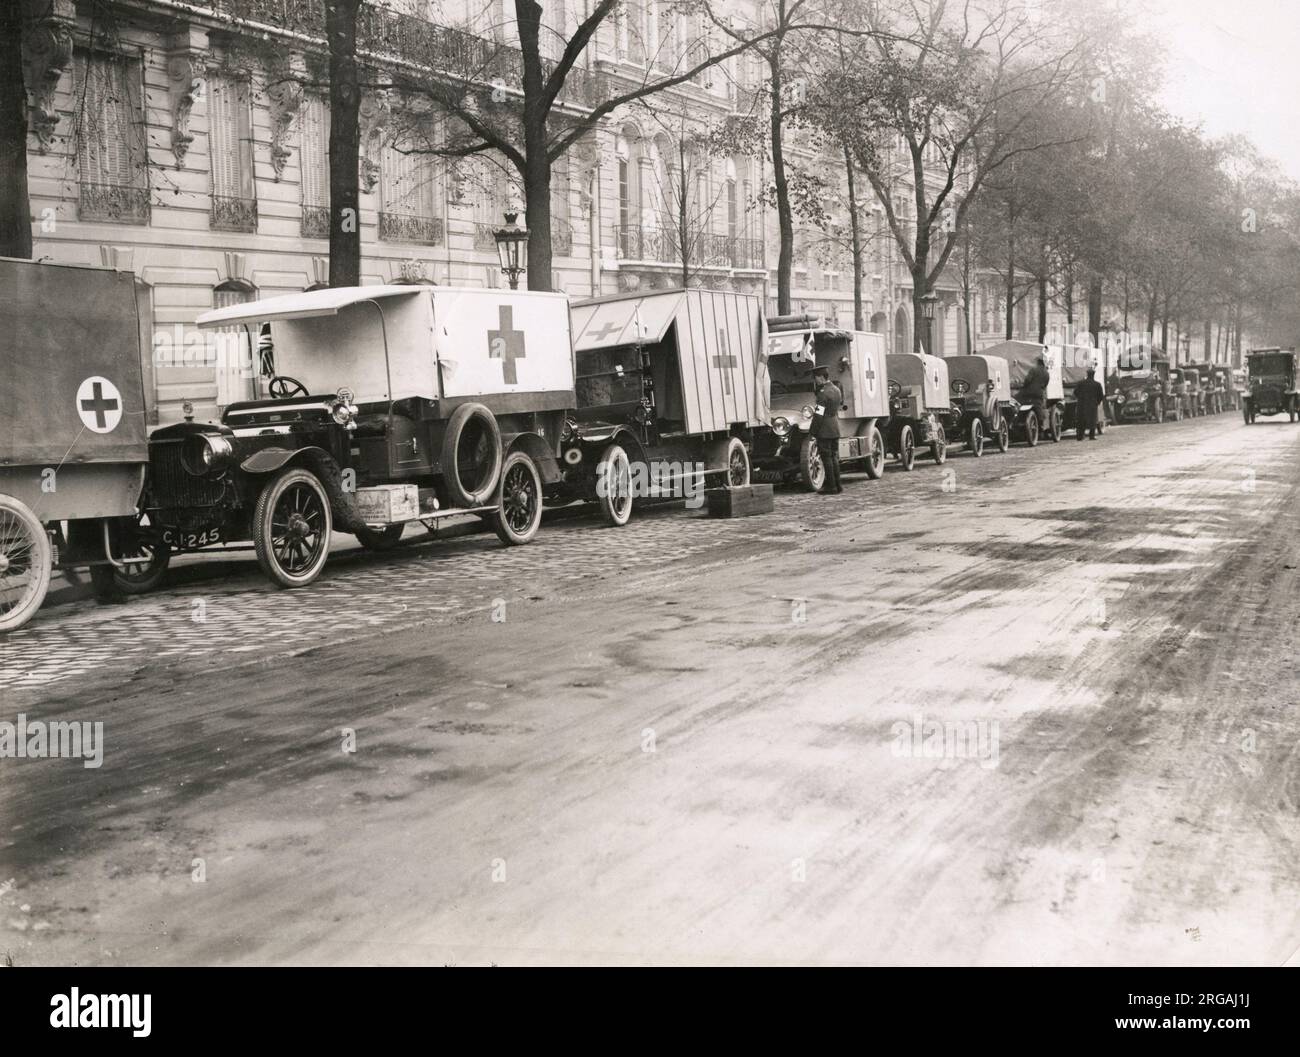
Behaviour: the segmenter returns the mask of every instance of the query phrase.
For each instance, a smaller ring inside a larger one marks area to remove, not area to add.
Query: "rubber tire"
[[[1164,423],[1164,406],[1162,398],[1157,398],[1154,402],[1154,413],[1153,420],[1160,425]]]
[[[1025,441],[1028,447],[1033,448],[1038,445],[1040,435],[1038,418],[1036,410],[1031,410],[1027,415],[1025,421]]]
[[[44,527],[28,506],[14,497],[0,494],[0,509],[15,520],[24,539],[31,541],[31,565],[35,576],[25,596],[14,609],[0,615],[0,632],[12,631],[24,625],[41,607],[48,592],[52,569],[52,550],[49,538]]]
[[[501,488],[497,497],[497,510],[488,516],[488,520],[497,536],[506,546],[517,546],[526,544],[532,540],[540,527],[543,503],[543,491],[540,473],[530,457],[521,450],[510,453],[504,460],[500,475]],[[505,519],[503,507],[505,499],[504,488],[512,469],[521,464],[526,467],[530,475],[533,492],[533,512],[528,525],[523,531],[514,530]]]
[[[751,481],[751,465],[748,450],[741,438],[732,436],[728,442],[725,454],[725,479],[727,487],[748,487]],[[743,461],[744,470],[742,479],[737,480],[733,463],[738,458]]]
[[[615,497],[608,494],[601,496],[597,490],[597,503],[606,524],[612,527],[623,527],[631,519],[633,508],[633,497],[629,494],[626,498],[626,508],[621,510],[615,502]],[[630,491],[630,461],[625,449],[620,444],[611,444],[603,450],[597,464],[599,481],[600,467],[607,465],[617,466],[621,464],[627,467],[628,473],[627,483]]]
[[[799,479],[805,490],[819,494],[825,486],[825,467],[821,459],[816,439],[807,434],[801,442],[799,456]]]
[[[166,579],[171,555],[170,548],[160,543],[144,573],[129,575],[111,565],[91,565],[88,571],[97,602],[109,604],[121,603],[130,597],[149,593],[161,586]],[[120,560],[126,549],[123,543],[123,535],[138,525],[138,519],[118,519],[110,526],[110,537],[115,556]],[[97,539],[89,545],[102,549],[102,526],[98,523],[93,524],[76,522],[79,531],[94,531]]]
[[[885,453],[885,446],[883,438],[877,426],[872,423],[867,438],[867,446],[870,454],[865,461],[865,471],[869,479],[880,479],[884,473]]]
[[[904,425],[901,429],[899,435],[898,451],[901,464],[905,471],[910,472],[914,469],[915,461],[915,443],[913,431],[911,425]]]
[[[328,558],[333,524],[333,517],[328,495],[319,479],[309,470],[299,467],[289,467],[274,475],[263,487],[257,496],[252,523],[253,542],[259,566],[270,581],[279,587],[290,589],[309,585],[319,576]],[[297,483],[306,484],[317,492],[322,503],[325,523],[323,530],[325,544],[311,566],[302,573],[291,574],[280,568],[272,547],[273,527],[271,523],[275,505],[282,493],[290,486]]]
[[[393,550],[400,542],[406,524],[394,524],[381,529],[364,528],[357,531],[355,535],[362,547],[368,551],[381,553]]]
[[[1059,407],[1051,407],[1048,415],[1049,419],[1048,438],[1054,443],[1060,443],[1063,433],[1063,415]]]
[[[482,404],[472,402],[459,405],[453,412],[448,422],[443,438],[440,466],[448,493],[453,502],[463,507],[481,507],[491,504],[497,493],[504,466],[503,447],[499,426],[492,412]],[[492,449],[492,472],[485,483],[472,492],[466,490],[459,478],[457,460],[458,447],[465,429],[473,419],[481,420],[487,432]]]
[[[995,435],[996,443],[999,453],[1004,453],[1009,449],[1010,443],[1010,432],[1009,425],[1003,416],[999,422],[999,426]]]
[[[968,432],[968,446],[973,456],[977,458],[982,457],[984,446],[984,434],[982,421],[977,417],[972,419]]]
[[[947,443],[946,434],[941,423],[937,425],[938,438],[929,444],[931,456],[936,465],[942,465],[946,462],[947,452]]]

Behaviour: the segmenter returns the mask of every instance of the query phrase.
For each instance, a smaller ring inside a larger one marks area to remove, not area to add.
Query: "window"
[[[74,115],[80,185],[80,219],[146,224],[149,218],[149,190],[138,62],[124,56],[81,50],[76,55],[74,70],[74,98],[84,100],[80,113]]]
[[[211,227],[218,230],[255,231],[258,222],[254,194],[249,84],[220,74],[214,74],[208,78],[208,112],[212,202]]]
[[[443,237],[443,223],[438,216],[435,168],[428,154],[411,153],[411,144],[390,142],[384,145],[381,157],[381,194],[382,208],[379,219],[379,236],[381,240],[419,242],[429,244],[441,244]]]
[[[552,243],[554,252],[566,255],[572,253],[572,232],[570,214],[570,170],[567,156],[561,156],[552,166],[550,197]]]
[[[328,238],[329,228],[329,169],[328,165],[329,109],[325,99],[317,95],[308,95],[303,102],[301,110],[301,142],[300,146],[301,192],[303,210],[302,233],[304,237]]]

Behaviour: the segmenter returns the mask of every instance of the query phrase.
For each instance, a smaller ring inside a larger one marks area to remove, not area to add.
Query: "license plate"
[[[173,549],[182,550],[197,549],[221,542],[221,529],[217,526],[212,526],[203,529],[183,530],[173,527],[165,527],[161,534],[163,543]]]

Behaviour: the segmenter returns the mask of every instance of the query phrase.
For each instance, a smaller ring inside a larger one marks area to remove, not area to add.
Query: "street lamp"
[[[934,323],[936,307],[940,299],[934,292],[930,291],[921,298],[921,305],[922,315],[926,322],[927,338],[927,347],[926,351],[932,355],[934,354]]]
[[[506,226],[496,230],[494,234],[501,269],[508,281],[510,289],[517,289],[519,277],[526,269],[526,249],[528,238],[527,230],[516,223],[518,214],[514,212],[505,212]]]

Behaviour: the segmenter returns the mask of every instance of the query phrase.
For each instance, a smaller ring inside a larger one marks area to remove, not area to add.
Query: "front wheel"
[[[1026,417],[1024,427],[1026,444],[1030,447],[1037,447],[1039,440],[1039,423],[1036,411],[1031,410]]]
[[[1009,449],[1010,441],[1010,432],[1009,425],[1005,417],[1000,418],[998,427],[996,433],[996,443],[999,453],[1004,453]]]
[[[98,601],[111,603],[124,601],[126,597],[145,594],[158,588],[165,580],[171,556],[170,549],[159,540],[155,542],[147,525],[148,515],[141,515],[134,520],[128,519],[110,525],[110,542],[116,558],[122,563],[122,568],[111,565],[92,565],[88,572]],[[96,523],[88,530],[94,532],[94,539],[87,548],[103,551],[102,524]]]
[[[972,418],[968,433],[968,447],[975,458],[982,457],[984,446],[984,434],[982,422],[977,418]]]
[[[879,429],[873,424],[870,428],[867,441],[868,455],[865,468],[869,479],[879,479],[884,473],[885,449],[884,441]]]
[[[535,536],[540,525],[542,512],[542,484],[540,475],[532,460],[524,452],[516,451],[507,456],[502,467],[501,484],[496,512],[489,516],[490,522],[499,539],[509,546],[526,544]]]
[[[617,444],[611,444],[603,453],[597,469],[597,500],[604,522],[613,527],[620,527],[627,524],[631,517],[633,504],[630,463],[625,449]]]
[[[1063,432],[1063,416],[1059,407],[1053,407],[1049,412],[1048,438],[1054,443],[1060,442]]]
[[[328,556],[332,527],[332,514],[327,495],[319,479],[305,468],[287,468],[272,477],[258,495],[253,518],[253,540],[258,563],[265,575],[279,587],[290,588],[306,586],[318,578]]]
[[[930,450],[931,456],[936,465],[941,465],[946,461],[947,449],[947,444],[946,435],[942,424],[936,425],[935,439],[930,442]]]
[[[10,496],[0,495],[0,633],[13,630],[24,625],[40,607],[47,593],[51,575],[52,549],[45,528],[26,504]]]
[[[900,430],[898,445],[898,453],[903,469],[909,472],[913,470],[915,462],[915,439],[911,425],[904,425]]]
[[[826,471],[816,439],[810,435],[804,437],[800,445],[799,462],[800,480],[806,490],[816,493],[821,492],[825,484]]]
[[[1152,417],[1155,422],[1160,423],[1164,423],[1164,412],[1163,401],[1160,399],[1155,399],[1153,407],[1153,412]]]

